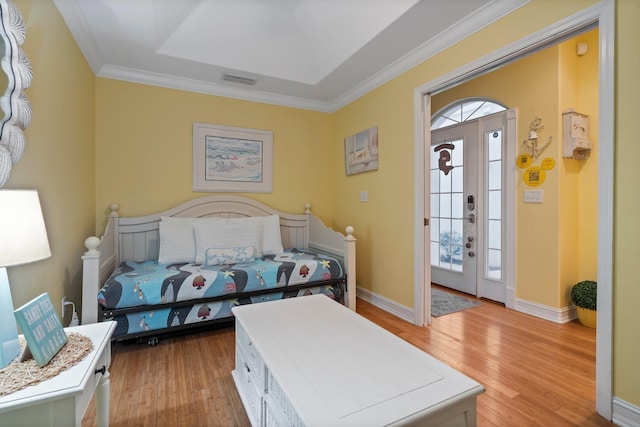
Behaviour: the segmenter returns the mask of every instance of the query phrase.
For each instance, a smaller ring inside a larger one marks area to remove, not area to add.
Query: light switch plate
[[[360,202],[367,202],[368,200],[368,192],[366,191],[361,191],[360,194]]]
[[[525,190],[524,193],[524,202],[527,203],[542,203],[543,201],[543,190]]]

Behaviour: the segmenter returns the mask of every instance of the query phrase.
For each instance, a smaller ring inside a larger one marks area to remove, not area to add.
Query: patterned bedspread
[[[115,309],[168,303],[229,295],[245,292],[265,290],[310,283],[321,285],[323,281],[328,281],[342,278],[343,272],[339,262],[334,258],[298,249],[290,249],[281,254],[266,256],[249,263],[241,263],[230,265],[207,266],[202,264],[186,263],[166,265],[151,261],[139,263],[129,261],[123,262],[117,267],[98,294],[98,301],[104,309]]]

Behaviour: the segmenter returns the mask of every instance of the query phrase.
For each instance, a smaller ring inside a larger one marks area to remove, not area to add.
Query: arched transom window
[[[456,102],[445,107],[433,115],[431,130],[441,129],[453,125],[472,120],[498,112],[506,110],[506,107],[494,101],[480,98],[474,98]]]

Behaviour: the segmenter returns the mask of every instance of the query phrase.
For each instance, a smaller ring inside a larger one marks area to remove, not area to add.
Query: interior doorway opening
[[[415,220],[416,240],[414,250],[416,263],[415,286],[415,323],[421,325],[430,323],[430,283],[429,252],[428,204],[424,202],[429,183],[425,173],[429,160],[424,148],[430,146],[430,136],[424,123],[431,123],[432,103],[432,96],[506,64],[592,28],[599,28],[598,45],[599,60],[598,99],[599,127],[597,133],[599,142],[597,211],[598,223],[597,227],[598,245],[597,257],[598,297],[598,332],[596,342],[596,407],[598,414],[611,420],[613,408],[611,376],[612,356],[612,337],[613,207],[611,201],[613,184],[614,74],[614,42],[615,38],[614,11],[614,2],[605,0],[596,5],[486,56],[426,83],[414,91],[416,133],[415,146]]]

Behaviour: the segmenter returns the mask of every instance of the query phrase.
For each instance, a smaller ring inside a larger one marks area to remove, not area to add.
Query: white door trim
[[[596,343],[596,411],[610,421],[612,417],[612,301],[613,247],[614,105],[614,71],[615,5],[614,0],[604,0],[599,3],[490,54],[424,84],[414,89],[414,231],[415,240],[414,245],[414,324],[419,325],[430,324],[430,319],[425,314],[429,312],[430,298],[424,282],[430,279],[429,268],[429,248],[425,246],[425,238],[429,228],[424,226],[424,219],[428,217],[428,203],[425,199],[425,188],[428,188],[424,147],[430,145],[430,133],[425,125],[431,121],[430,95],[446,89],[512,60],[572,33],[575,29],[598,23],[599,29],[599,110],[598,247],[598,331]]]

